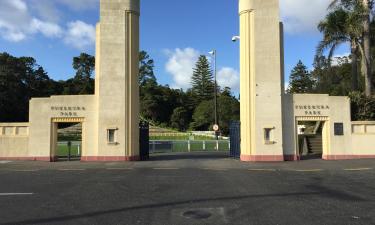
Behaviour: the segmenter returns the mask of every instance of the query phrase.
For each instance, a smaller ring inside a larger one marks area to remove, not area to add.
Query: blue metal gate
[[[230,129],[230,156],[234,158],[240,158],[241,153],[240,146],[240,122],[238,121],[232,121],[230,124],[229,131]]]
[[[148,160],[149,158],[149,124],[146,122],[140,122],[139,128],[140,130],[140,134],[139,138],[140,144],[139,143],[140,151],[140,160],[143,161]]]

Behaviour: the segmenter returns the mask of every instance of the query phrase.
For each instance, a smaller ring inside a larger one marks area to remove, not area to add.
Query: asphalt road
[[[0,162],[0,225],[27,224],[84,224],[175,225],[190,224],[194,225],[246,224],[276,225],[311,224],[337,224],[342,225],[375,224],[375,160],[363,160],[332,162],[313,160],[298,162],[272,163],[244,163],[224,157],[220,153],[211,155],[206,154],[159,156],[148,162],[114,163],[91,163],[69,162],[50,163],[34,162]]]

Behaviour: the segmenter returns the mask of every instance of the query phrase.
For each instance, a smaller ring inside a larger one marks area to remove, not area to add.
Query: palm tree
[[[317,55],[318,57],[323,55],[324,51],[329,50],[328,58],[330,63],[336,50],[340,45],[344,44],[349,43],[351,47],[352,67],[352,90],[358,90],[358,73],[357,69],[358,57],[359,52],[361,52],[362,45],[361,41],[363,32],[361,24],[362,20],[360,14],[356,11],[351,12],[346,10],[342,8],[337,8],[336,10],[329,13],[324,20],[319,23],[318,27],[319,31],[323,33],[323,40],[319,44],[317,48]]]
[[[333,8],[339,6],[343,7],[347,9],[351,9],[352,11],[360,9],[362,13],[361,20],[362,18],[362,26],[363,30],[362,39],[362,46],[361,44],[362,49],[360,48],[362,60],[362,68],[363,66],[362,72],[365,78],[365,92],[366,96],[371,96],[373,87],[372,86],[372,79],[371,56],[370,33],[370,14],[374,4],[374,0],[332,0],[331,5],[330,3],[330,8]]]

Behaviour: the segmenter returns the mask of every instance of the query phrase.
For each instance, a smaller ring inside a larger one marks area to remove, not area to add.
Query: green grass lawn
[[[68,146],[64,145],[58,145],[58,151],[57,153],[59,157],[67,157],[68,155]],[[78,146],[71,146],[71,156],[78,156]]]

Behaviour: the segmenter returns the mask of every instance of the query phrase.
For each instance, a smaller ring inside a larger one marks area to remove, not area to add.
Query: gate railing
[[[77,158],[81,157],[82,147],[82,142],[80,141],[63,141],[57,143],[57,157],[60,158],[66,158],[69,160],[72,158]]]
[[[230,124],[229,131],[230,129],[230,156],[236,158],[240,158],[241,153],[240,144],[241,141],[240,136],[240,122],[238,121],[232,121]]]
[[[139,126],[140,132],[139,141],[140,141],[139,145],[140,149],[140,160],[144,161],[149,159],[149,123],[145,122],[140,122]]]
[[[212,151],[229,151],[230,147],[230,141],[226,140],[175,140],[171,141],[161,140],[151,140],[149,144],[150,153],[176,152],[192,152],[203,151],[207,152]]]

